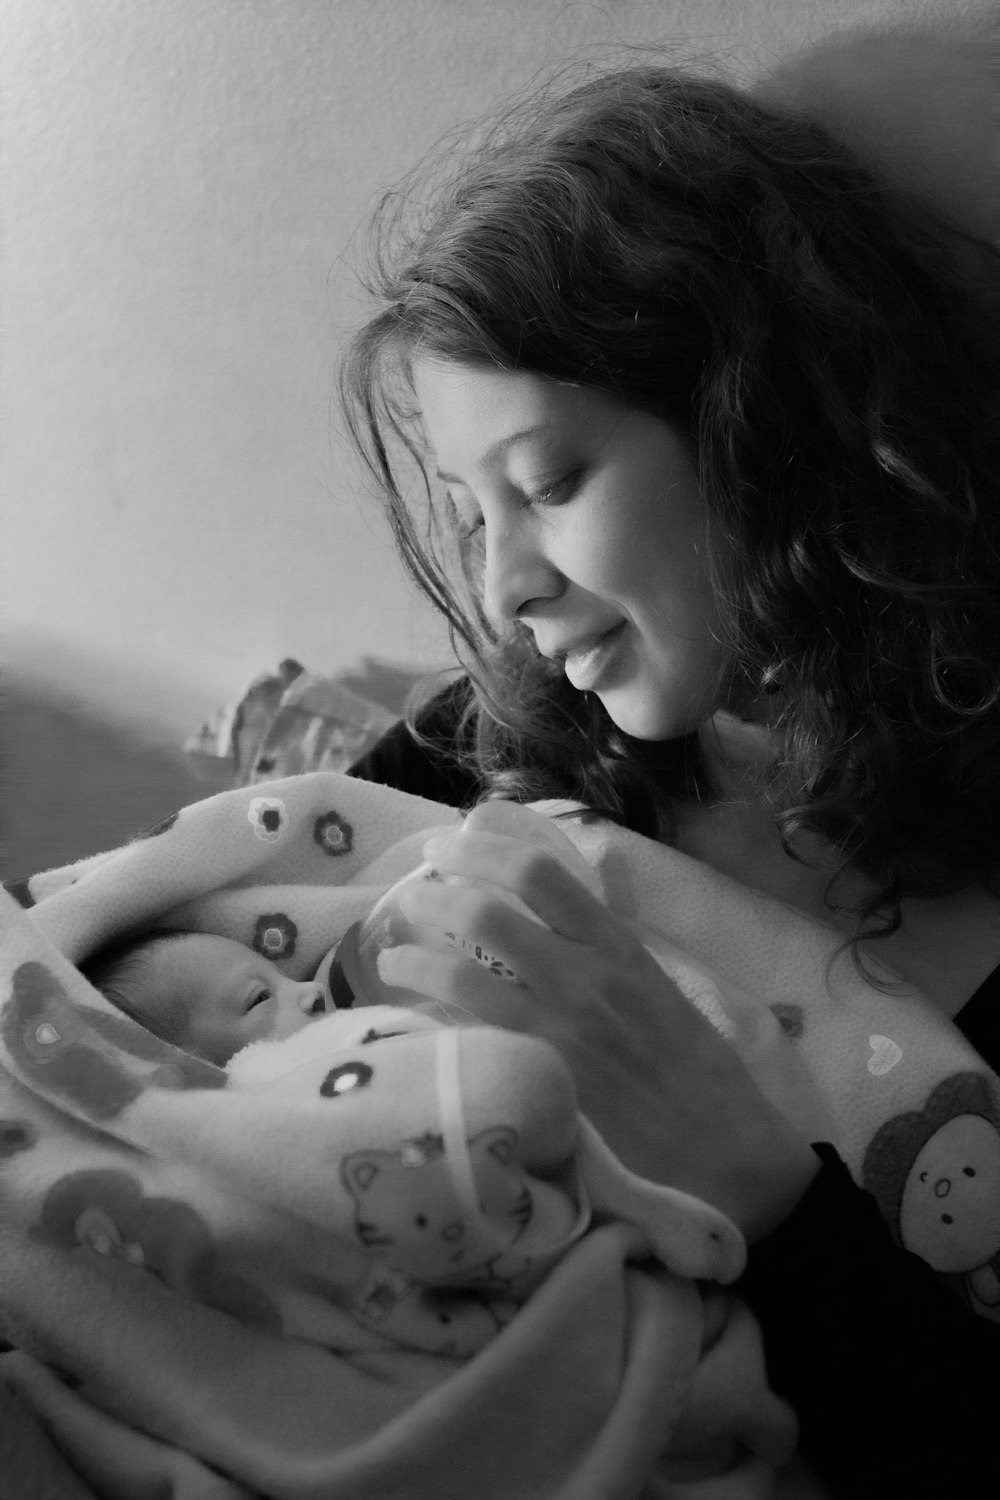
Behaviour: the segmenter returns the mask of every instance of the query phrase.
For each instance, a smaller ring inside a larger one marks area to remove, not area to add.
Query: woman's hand
[[[407,945],[385,950],[379,957],[379,972],[385,983],[406,985],[435,998],[426,1007],[446,1020],[473,1019],[545,1038],[560,1051],[575,1076],[581,1108],[629,1169],[695,1194],[725,1211],[749,1238],[759,1237],[787,1217],[815,1174],[819,1160],[783,1116],[759,1092],[734,1050],[683,996],[628,927],[567,872],[555,858],[529,843],[497,834],[464,830],[431,839],[424,852],[439,876],[462,877],[456,881],[430,878],[409,888],[400,903],[410,922],[462,935],[515,971],[519,983],[499,978],[462,953]],[[502,892],[514,892],[541,923],[514,908]]]

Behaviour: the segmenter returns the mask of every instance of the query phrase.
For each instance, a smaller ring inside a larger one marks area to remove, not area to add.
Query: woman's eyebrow
[[[499,439],[487,449],[479,461],[481,467],[489,468],[509,448],[519,441],[555,427],[557,423],[545,422],[518,430]],[[465,483],[459,476],[438,469],[435,476],[446,483]]]

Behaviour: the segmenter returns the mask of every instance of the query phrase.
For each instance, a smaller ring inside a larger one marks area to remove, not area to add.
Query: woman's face
[[[488,616],[500,628],[517,619],[531,630],[540,653],[558,659],[573,687],[597,694],[614,723],[633,737],[655,740],[675,737],[695,729],[717,706],[726,658],[717,639],[717,610],[706,567],[705,517],[688,448],[667,423],[594,390],[519,372],[417,359],[412,373],[425,431],[460,527],[482,547],[483,602]]]

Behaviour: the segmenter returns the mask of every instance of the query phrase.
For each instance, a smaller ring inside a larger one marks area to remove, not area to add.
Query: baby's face
[[[297,981],[286,976],[269,960],[234,940],[209,934],[191,934],[164,945],[157,957],[165,1005],[175,1004],[180,1021],[178,1042],[186,1051],[223,1066],[237,1051],[255,1040],[279,1040],[302,1028],[324,1012],[323,986],[315,981]]]

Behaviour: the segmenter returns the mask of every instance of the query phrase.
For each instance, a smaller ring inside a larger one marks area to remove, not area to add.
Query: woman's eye
[[[525,498],[529,503],[542,506],[558,504],[570,497],[580,477],[580,470],[575,469],[546,482],[533,486],[525,486],[524,490]]]

